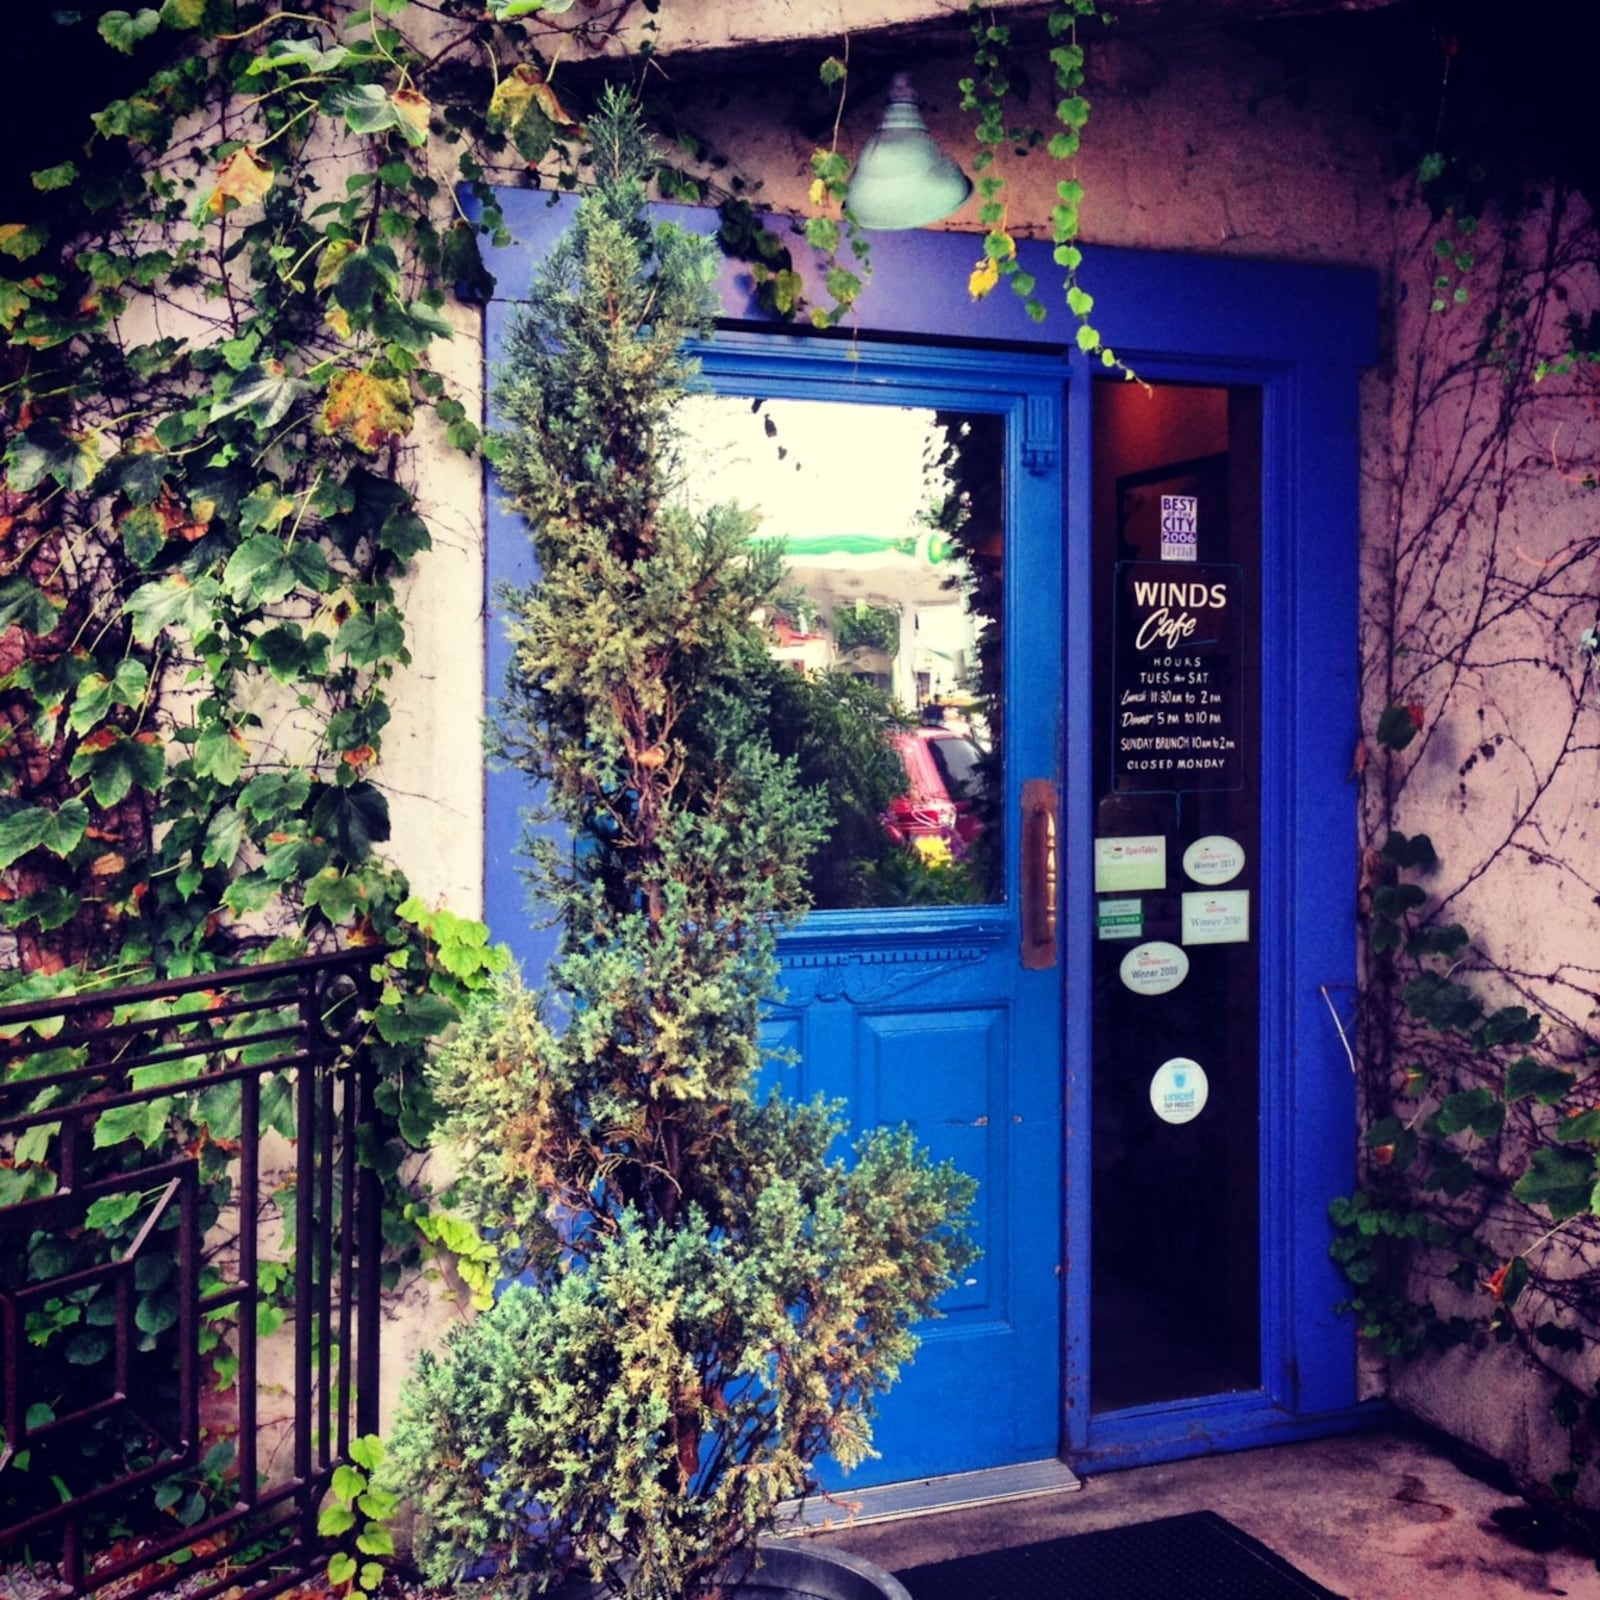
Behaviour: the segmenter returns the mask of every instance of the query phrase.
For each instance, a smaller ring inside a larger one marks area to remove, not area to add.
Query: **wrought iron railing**
[[[25,1581],[29,1595],[139,1600],[183,1581],[186,1596],[274,1595],[317,1567],[317,1505],[354,1435],[377,1431],[382,1185],[358,1154],[374,1123],[373,1084],[363,1042],[369,952],[351,951],[0,1008],[0,1356],[5,1384],[0,1445],[0,1593]]]

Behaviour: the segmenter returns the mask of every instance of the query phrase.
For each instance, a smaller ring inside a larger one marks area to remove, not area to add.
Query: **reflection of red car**
[[[943,841],[956,857],[962,854],[982,830],[983,823],[974,806],[983,782],[978,765],[982,752],[970,738],[949,728],[930,726],[893,734],[892,741],[906,770],[908,790],[893,800],[883,818],[885,828],[896,843],[912,843],[923,838]]]

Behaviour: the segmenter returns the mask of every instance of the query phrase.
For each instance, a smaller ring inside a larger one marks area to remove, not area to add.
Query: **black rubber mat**
[[[1337,1595],[1299,1573],[1288,1562],[1213,1512],[1199,1512],[1012,1548],[899,1571],[896,1575],[916,1600],[1341,1600]]]

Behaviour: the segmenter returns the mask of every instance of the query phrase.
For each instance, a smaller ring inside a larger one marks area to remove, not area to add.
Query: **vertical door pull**
[[[1058,881],[1059,873],[1056,826],[1058,795],[1055,783],[1045,779],[1025,780],[1022,791],[1021,870],[1021,964],[1026,970],[1048,969],[1056,965]]]

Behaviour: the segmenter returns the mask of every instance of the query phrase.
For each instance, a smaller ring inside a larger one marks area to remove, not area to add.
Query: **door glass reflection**
[[[751,697],[767,707],[775,746],[798,763],[804,781],[825,791],[831,816],[830,835],[809,864],[814,903],[821,910],[998,902],[1003,897],[1002,772],[1003,417],[930,408],[726,395],[695,395],[682,403],[684,497],[695,508],[733,502],[756,514],[753,542],[782,546],[786,577],[762,616],[768,655]]]

